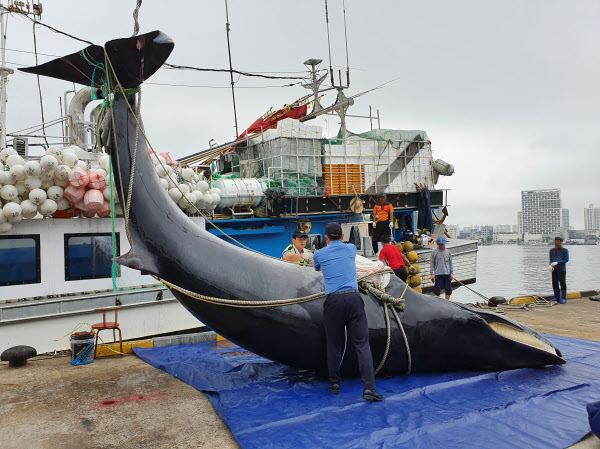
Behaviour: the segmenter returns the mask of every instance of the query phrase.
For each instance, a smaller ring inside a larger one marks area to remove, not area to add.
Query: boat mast
[[[6,88],[8,81],[8,75],[14,73],[14,70],[6,67],[5,50],[6,52],[6,36],[5,31],[9,13],[7,9],[0,2],[0,31],[1,35],[0,37],[1,55],[0,78],[0,148],[3,149],[6,147],[6,114],[7,92]]]
[[[28,2],[14,2],[9,0],[7,8],[0,2],[0,52],[1,59],[0,74],[0,149],[6,148],[6,114],[7,92],[8,76],[14,73],[13,69],[6,67],[5,50],[6,52],[6,29],[9,13],[17,13],[25,15],[33,15],[34,20],[42,15],[42,4],[39,2],[32,2],[31,8]],[[26,10],[21,8],[26,7]]]

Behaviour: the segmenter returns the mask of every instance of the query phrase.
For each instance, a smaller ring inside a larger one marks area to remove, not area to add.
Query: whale
[[[325,289],[322,273],[253,252],[212,234],[192,221],[170,198],[160,184],[147,148],[141,114],[137,120],[131,111],[137,111],[136,96],[115,94],[110,113],[113,119],[103,122],[101,131],[106,151],[110,153],[118,199],[124,205],[130,195],[130,208],[127,221],[131,249],[116,260],[124,266],[150,274],[168,283],[175,298],[193,315],[206,326],[232,342],[267,359],[300,369],[326,374],[326,352],[323,312],[324,297],[297,304],[274,307],[233,307],[203,301],[197,295],[236,301],[261,302],[305,297],[322,293]],[[448,372],[465,370],[496,371],[565,363],[560,350],[534,330],[505,316],[415,292],[393,275],[385,293],[404,300],[404,310],[397,311],[402,327],[392,317],[388,327],[383,302],[368,292],[361,292],[369,327],[369,339],[374,366],[382,365],[379,375],[394,376],[416,373]],[[107,42],[105,48],[108,62],[127,80],[129,88],[136,88],[164,63],[173,49],[174,42],[161,32],[156,31],[145,35]],[[347,346],[341,364],[342,376],[358,376],[357,357],[351,344]],[[69,69],[72,60],[55,62],[59,69],[55,77],[81,83],[81,66]],[[28,68],[29,72],[53,76],[52,62],[44,66]]]

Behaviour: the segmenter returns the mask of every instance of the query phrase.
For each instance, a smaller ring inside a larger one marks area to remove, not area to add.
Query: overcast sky
[[[357,99],[349,114],[368,114],[369,105],[380,110],[382,128],[427,130],[436,156],[455,165],[456,175],[441,180],[437,187],[451,189],[449,224],[515,224],[521,190],[559,187],[564,207],[570,208],[571,225],[583,227],[583,208],[592,203],[600,204],[600,4],[597,0],[457,1],[370,1],[346,0],[351,86],[348,94],[355,94],[396,78],[395,83]],[[147,131],[154,147],[178,157],[205,149],[210,139],[223,143],[235,137],[228,74],[193,73],[161,69],[144,87],[142,113]],[[324,1],[229,0],[233,68],[256,72],[302,72],[304,59],[319,58],[328,64],[327,39],[324,16]],[[224,1],[169,2],[145,0],[139,15],[141,33],[159,29],[172,37],[176,44],[169,63],[215,68],[228,68]],[[103,0],[102,5],[88,0],[46,0],[42,21],[98,44],[132,34],[134,0]],[[306,94],[302,87],[276,87],[293,81],[240,78],[236,85],[238,122],[242,130],[271,107],[277,108]],[[36,76],[16,72],[9,80],[8,131],[23,128],[41,122]],[[345,66],[341,0],[329,0],[333,66]],[[38,52],[61,55],[79,50],[85,45],[42,28],[37,30]],[[32,23],[15,16],[9,19],[7,49],[33,51]],[[73,85],[56,80],[42,79],[46,120],[60,117],[59,97]],[[7,50],[8,62],[35,65],[34,55]],[[340,123],[335,118],[318,120],[328,133],[336,134]],[[368,119],[349,121],[349,129],[358,132],[369,130]],[[171,87],[151,83],[183,84],[213,87]],[[335,99],[329,94],[322,103],[329,104]],[[48,134],[56,135],[61,131],[55,127]],[[52,58],[40,55],[40,63]]]

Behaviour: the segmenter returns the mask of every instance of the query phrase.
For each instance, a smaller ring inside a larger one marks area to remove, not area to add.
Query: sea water
[[[517,296],[534,294],[545,295],[552,293],[551,274],[548,269],[549,261],[549,250],[554,246],[512,245],[479,246],[477,261],[477,282],[468,286],[487,297],[499,295],[509,299]],[[566,245],[565,248],[569,250],[570,260],[567,264],[567,274],[566,278],[568,291],[600,290],[600,245]],[[453,292],[452,300],[463,303],[482,302],[481,298],[464,287],[460,287]]]

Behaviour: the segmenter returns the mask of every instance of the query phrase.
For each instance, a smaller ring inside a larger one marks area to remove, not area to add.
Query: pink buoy
[[[64,189],[63,196],[72,204],[80,202],[84,198],[85,192],[85,187],[77,187],[70,184]]]
[[[75,168],[68,176],[69,182],[72,186],[77,187],[86,187],[88,184],[90,179],[89,175],[87,171],[81,168]]]
[[[92,172],[94,173],[89,173],[89,181],[88,188],[93,189],[103,190],[106,186],[106,183],[105,176],[100,173],[98,173]]]
[[[88,210],[93,210],[95,211],[101,208],[105,200],[103,194],[100,190],[94,189],[90,189],[85,193],[84,200],[85,205]]]
[[[85,212],[89,210],[89,209],[86,205],[84,200],[82,199],[73,205],[73,207],[82,211],[83,212]]]
[[[96,211],[98,215],[98,216],[102,217],[109,216],[110,214],[110,202],[105,200],[101,208]]]
[[[172,164],[173,164],[173,161],[169,153],[167,152],[162,152],[164,153],[160,153],[160,157],[161,156],[165,159],[167,163]]]

